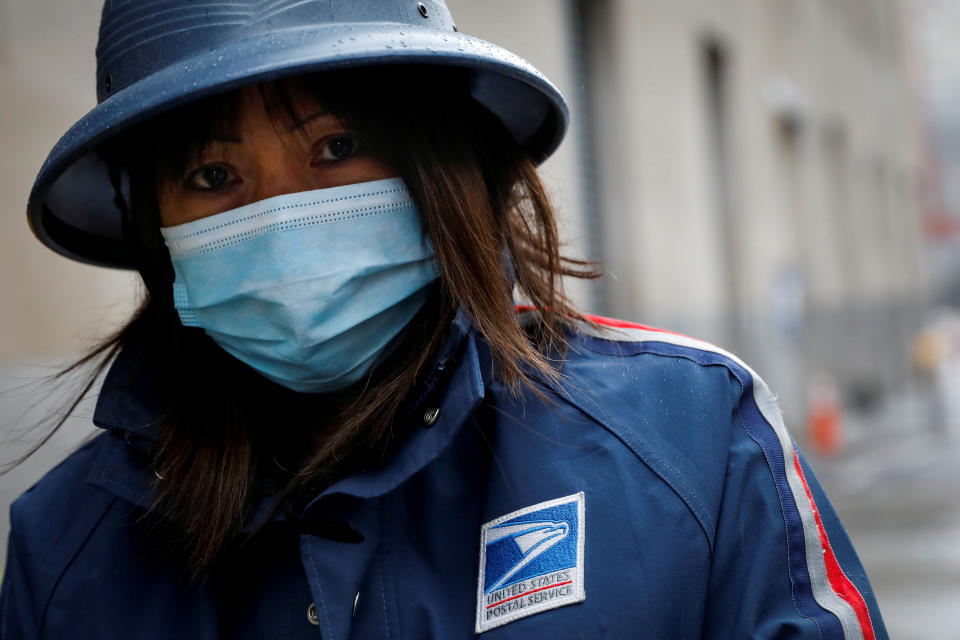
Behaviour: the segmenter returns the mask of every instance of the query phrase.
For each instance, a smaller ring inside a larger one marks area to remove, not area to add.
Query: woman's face
[[[269,110],[258,86],[241,89],[230,133],[210,132],[209,139],[201,141],[199,153],[187,164],[184,173],[161,179],[158,190],[158,201],[161,223],[165,228],[186,223],[278,195],[395,177],[396,172],[376,155],[357,134],[348,129],[333,115],[323,112],[305,88],[294,82],[284,88],[290,102],[289,108],[278,106]]]

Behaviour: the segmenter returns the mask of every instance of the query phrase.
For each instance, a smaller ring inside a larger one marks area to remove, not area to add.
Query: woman
[[[740,361],[708,345],[672,334],[579,314],[561,294],[562,275],[594,276],[590,265],[560,258],[553,213],[534,166],[560,144],[567,116],[561,96],[537,71],[507,52],[458,33],[443,2],[106,2],[98,50],[100,104],[60,141],[37,178],[28,211],[33,230],[48,247],[76,260],[139,270],[147,293],[138,315],[89,359],[111,364],[93,421],[105,430],[14,503],[0,616],[2,638],[300,638],[511,638],[538,632],[562,638],[873,638],[885,636],[870,588],[842,527],[787,434],[769,392]],[[531,304],[516,308],[514,289]]]

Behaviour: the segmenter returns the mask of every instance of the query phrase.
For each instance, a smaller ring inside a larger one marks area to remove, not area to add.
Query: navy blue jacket
[[[72,455],[14,503],[0,610],[1,639],[214,638],[439,639],[482,638],[643,638],[650,639],[887,638],[867,578],[833,509],[788,435],[770,392],[746,366],[721,350],[691,339],[623,323],[571,330],[560,384],[540,380],[546,401],[528,390],[515,397],[494,377],[489,347],[459,315],[435,366],[406,437],[383,467],[345,477],[316,497],[296,520],[279,516],[224,563],[221,572],[189,587],[144,542],[141,517],[150,501],[151,474],[138,451],[154,435],[157,416],[145,399],[149,386],[133,357],[121,353],[105,382],[94,420],[105,432]]]

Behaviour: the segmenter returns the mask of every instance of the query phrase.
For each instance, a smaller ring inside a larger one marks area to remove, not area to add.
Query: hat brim
[[[559,146],[570,116],[562,95],[537,69],[510,51],[464,34],[383,23],[367,23],[287,30],[226,45],[157,72],[116,93],[92,109],[65,134],[49,154],[32,188],[27,210],[28,220],[36,237],[55,252],[81,262],[107,267],[132,268],[135,263],[123,239],[121,218],[108,172],[96,149],[132,126],[174,108],[201,98],[262,81],[320,71],[380,65],[430,65],[462,68],[470,72],[473,96],[499,117],[535,161],[541,162]]]

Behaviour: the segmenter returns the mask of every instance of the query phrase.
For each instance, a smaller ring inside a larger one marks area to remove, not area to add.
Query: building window
[[[731,73],[728,49],[723,41],[715,37],[707,37],[700,44],[700,53],[706,114],[708,157],[710,165],[709,178],[709,191],[722,246],[720,256],[722,273],[728,306],[725,315],[728,324],[724,329],[726,340],[734,349],[744,349],[741,294],[742,290],[737,259],[738,253],[736,242],[738,224],[735,219],[733,202],[732,167],[730,93]]]

